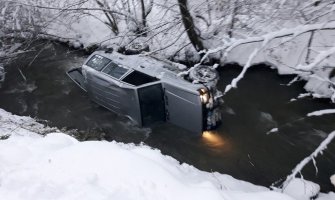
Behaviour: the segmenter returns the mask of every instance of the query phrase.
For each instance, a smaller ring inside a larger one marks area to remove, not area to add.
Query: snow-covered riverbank
[[[263,40],[258,37],[252,37],[244,39],[235,39],[231,41],[230,46],[222,43],[221,39],[214,42],[223,46],[214,46],[209,49],[208,52],[214,51],[210,56],[220,61],[218,64],[223,65],[231,63],[236,63],[242,66],[249,65],[249,67],[259,64],[266,64],[278,70],[278,74],[297,74],[297,79],[293,81],[302,80],[308,81],[303,88],[315,98],[328,98],[335,102],[334,78],[334,65],[335,57],[332,52],[334,50],[324,44],[333,44],[335,40],[332,30],[314,30],[313,39],[310,44],[308,42],[310,39],[310,31],[303,32],[306,28],[302,26],[296,28],[286,29],[276,32],[265,34]],[[110,46],[117,49],[121,44],[118,37],[112,39],[106,26],[93,17],[87,16],[84,18],[79,19],[69,27],[65,27],[58,24],[51,24],[56,27],[47,30],[50,35],[61,35],[72,39],[59,39],[66,42],[75,47],[88,47],[98,44],[104,46]],[[181,60],[196,61],[198,57],[196,52],[192,52],[191,58],[184,55],[176,56],[174,52],[183,45],[178,43],[170,47],[159,52],[158,56],[166,58],[175,56],[175,60]],[[145,42],[153,49],[151,53],[155,53],[157,49],[162,48],[159,44],[152,42]],[[291,31],[296,36],[292,37],[288,36],[282,38],[280,34],[284,35]],[[265,46],[263,42],[270,38],[272,39]],[[257,51],[252,59],[250,59],[252,54],[257,48]],[[308,48],[313,49],[312,53],[308,52]],[[324,54],[329,55],[321,58],[318,58]],[[303,67],[310,67],[306,71]],[[316,51],[324,53],[317,54]],[[328,26],[335,26],[333,23]],[[321,28],[325,24],[320,24]],[[311,47],[306,47],[308,43]],[[216,49],[222,49],[217,52]],[[236,47],[232,48],[237,43]],[[231,49],[227,52],[230,47]]]
[[[282,75],[287,74],[296,74],[297,78],[293,80],[290,84],[296,81],[301,80],[308,81],[303,88],[307,91],[315,98],[330,98],[334,103],[335,101],[334,82],[335,78],[332,74],[334,73],[334,65],[335,57],[331,49],[322,46],[325,44],[334,43],[333,31],[323,30],[314,31],[314,37],[310,45],[312,49],[317,49],[324,54],[328,54],[324,58],[320,58],[320,55],[314,53],[308,54],[306,45],[311,37],[309,32],[303,32],[307,27],[298,27],[294,28],[267,34],[261,37],[257,37],[239,40],[233,43],[234,48],[230,49],[226,56],[220,56],[221,62],[232,63],[237,63],[242,66],[251,66],[262,63],[268,64],[271,68],[277,69],[278,73]],[[278,37],[291,32],[296,37]],[[260,51],[253,57],[251,57],[252,53],[256,49]],[[308,57],[308,61],[304,60]],[[263,42],[269,42],[266,44]]]
[[[329,98],[335,103],[334,74],[334,56],[335,48],[331,48],[335,40],[334,31],[335,24],[331,19],[334,12],[326,12],[327,9],[333,10],[332,6],[326,2],[316,4],[309,2],[300,2],[296,6],[294,2],[283,1],[279,5],[275,2],[261,2],[262,6],[256,1],[254,5],[239,5],[250,12],[235,13],[231,9],[236,6],[223,3],[197,0],[198,1],[189,1],[191,13],[196,16],[193,19],[206,50],[216,52],[210,55],[221,62],[216,64],[237,63],[248,68],[260,63],[266,63],[277,69],[279,74],[296,74],[307,82],[304,88],[316,98]],[[148,12],[143,23],[138,11],[142,8],[137,1],[128,5],[116,2],[104,5],[97,4],[98,1],[70,1],[40,2],[33,0],[20,0],[16,2],[8,2],[0,4],[0,19],[5,19],[3,27],[13,31],[12,36],[18,37],[15,33],[19,33],[19,39],[36,34],[40,37],[66,42],[73,46],[86,48],[102,46],[111,47],[116,49],[138,42],[146,43],[150,48],[151,54],[157,53],[159,57],[170,58],[181,61],[195,61],[199,60],[199,55],[192,46],[180,19],[179,9],[175,2],[161,1],[146,3]],[[300,8],[301,15],[286,18],[287,14],[292,8],[294,14]],[[114,16],[117,32],[109,24]],[[0,30],[0,37],[11,37],[6,32]],[[110,19],[104,9],[110,10],[114,14]],[[229,27],[234,29],[232,37],[228,36]],[[11,15],[13,20],[7,21],[7,15]],[[230,14],[237,19],[230,20]],[[44,28],[35,30],[35,26]],[[238,85],[236,80],[232,87]],[[252,51],[255,55],[251,59]],[[310,9],[314,12],[306,11]],[[30,9],[34,7],[39,9]],[[16,7],[19,3],[20,7]]]
[[[50,199],[180,199],[256,199],[261,200],[274,199],[287,200],[293,198],[288,195],[273,191],[261,186],[257,186],[250,183],[238,180],[228,175],[201,171],[187,164],[181,164],[171,157],[162,155],[159,150],[153,149],[145,145],[135,146],[137,145],[102,141],[91,141],[81,142],[55,129],[46,127],[38,123],[32,118],[13,115],[0,109],[0,157],[0,196],[5,200],[23,199],[27,200]],[[335,193],[321,194],[318,200],[330,200],[335,198]],[[292,188],[290,188],[289,194],[303,200],[307,198],[299,197],[298,192],[292,195]],[[312,193],[314,190],[305,192],[309,194]]]

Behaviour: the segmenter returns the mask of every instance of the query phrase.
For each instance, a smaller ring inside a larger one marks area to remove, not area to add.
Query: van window
[[[128,70],[128,69],[121,67],[116,64],[112,62],[110,62],[110,64],[106,65],[108,66],[101,71],[117,79],[121,78]]]
[[[111,60],[102,56],[98,55],[94,55],[86,64],[88,66],[93,68],[94,69],[99,71],[107,65]]]

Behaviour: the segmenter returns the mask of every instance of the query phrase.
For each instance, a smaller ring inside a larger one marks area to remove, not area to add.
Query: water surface
[[[6,66],[7,76],[6,82],[0,90],[0,107],[8,111],[21,115],[28,115],[45,121],[48,125],[57,127],[72,134],[81,140],[115,140],[121,142],[144,143],[161,150],[163,154],[169,155],[180,161],[193,165],[201,170],[214,171],[231,175],[236,178],[267,186],[286,177],[296,165],[300,161],[312,152],[328,134],[335,129],[335,114],[318,117],[305,117],[308,112],[324,109],[335,108],[328,100],[313,99],[309,97],[290,102],[290,100],[305,92],[303,88],[304,82],[298,82],[288,87],[287,85],[295,76],[279,76],[276,71],[264,65],[255,66],[247,72],[246,76],[238,85],[238,89],[232,91],[224,97],[225,104],[221,107],[223,114],[223,123],[216,131],[204,133],[203,137],[197,137],[182,129],[167,123],[156,124],[149,128],[140,128],[131,123],[128,119],[111,112],[90,101],[86,94],[82,91],[66,76],[65,72],[75,66],[80,66],[87,56],[83,52],[50,42],[41,41],[35,44],[36,51],[23,55],[11,64]],[[333,189],[328,178],[335,173],[335,146],[333,142],[321,157],[317,158],[318,175],[310,163],[303,171],[304,178],[317,182],[325,192]],[[219,87],[221,91],[242,69],[236,65],[228,65],[221,68]],[[267,134],[268,130],[279,127],[279,132]],[[36,54],[43,48],[37,58]]]

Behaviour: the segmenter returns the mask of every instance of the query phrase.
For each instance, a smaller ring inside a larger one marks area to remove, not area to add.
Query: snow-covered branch
[[[326,110],[321,110],[312,112],[307,114],[308,117],[315,116],[319,116],[329,114],[335,114],[335,109],[324,109]]]
[[[218,48],[208,50],[205,54],[201,60],[201,62],[203,62],[207,59],[209,55],[224,50],[224,58],[226,58],[229,53],[235,48],[241,45],[251,43],[263,42],[263,45],[276,38],[280,38],[284,37],[293,36],[294,38],[304,33],[312,31],[321,30],[335,29],[335,22],[328,22],[324,23],[316,24],[305,25],[301,25],[294,28],[288,29],[285,28],[275,32],[271,32],[267,34],[260,36],[254,37],[250,37],[245,39],[233,40],[232,41],[227,43],[223,46],[217,47]]]
[[[299,65],[295,68],[298,70],[307,71],[311,71],[315,68],[326,59],[330,56],[335,54],[335,46],[327,50],[323,51],[322,51],[315,57],[314,61],[307,65]]]
[[[225,94],[231,90],[232,88],[236,88],[237,87],[237,83],[242,79],[249,68],[251,67],[252,61],[257,55],[259,51],[259,49],[255,49],[249,57],[247,62],[244,66],[241,73],[235,78],[232,80],[231,84],[227,85],[225,89],[224,94]]]
[[[127,17],[128,19],[132,19],[133,21],[137,21],[136,19],[129,15],[129,13],[120,12],[120,11],[112,9],[101,7],[80,7],[74,8],[71,6],[72,7],[63,8],[59,7],[45,6],[31,4],[21,3],[23,2],[10,1],[6,1],[6,2],[18,5],[30,7],[42,9],[52,10],[61,11],[99,11],[108,12],[123,16]]]
[[[282,190],[284,190],[290,182],[291,181],[293,180],[310,161],[314,161],[312,162],[315,163],[315,158],[320,154],[327,148],[328,144],[332,142],[332,141],[335,137],[335,130],[328,135],[326,139],[322,141],[322,142],[314,152],[310,155],[304,159],[293,169],[291,174],[287,176],[287,177],[283,184]]]

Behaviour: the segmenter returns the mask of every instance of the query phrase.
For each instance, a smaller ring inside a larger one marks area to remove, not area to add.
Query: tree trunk
[[[233,31],[235,23],[235,17],[238,9],[237,4],[237,0],[231,0],[231,19],[230,26],[228,32],[229,39],[230,38],[234,37],[233,36]]]
[[[202,42],[195,30],[195,26],[193,20],[193,19],[187,7],[187,0],[178,0],[179,5],[183,23],[186,30],[188,36],[192,44],[197,51],[200,51],[204,49],[203,43]]]
[[[110,23],[106,23],[111,27],[111,29],[115,34],[116,35],[120,34],[119,33],[119,31],[117,23],[113,13],[112,12],[104,11],[103,11],[105,15],[109,22]],[[106,4],[101,2],[98,0],[96,0],[96,2],[99,6],[99,7],[103,9],[105,8],[110,9],[107,3]]]
[[[141,0],[141,4],[142,16],[142,23],[144,29],[146,26],[146,14],[144,0]]]
[[[310,37],[307,45],[307,51],[305,61],[306,64],[310,64],[310,58],[311,50],[311,46],[313,41],[314,35],[314,31],[311,31]]]

